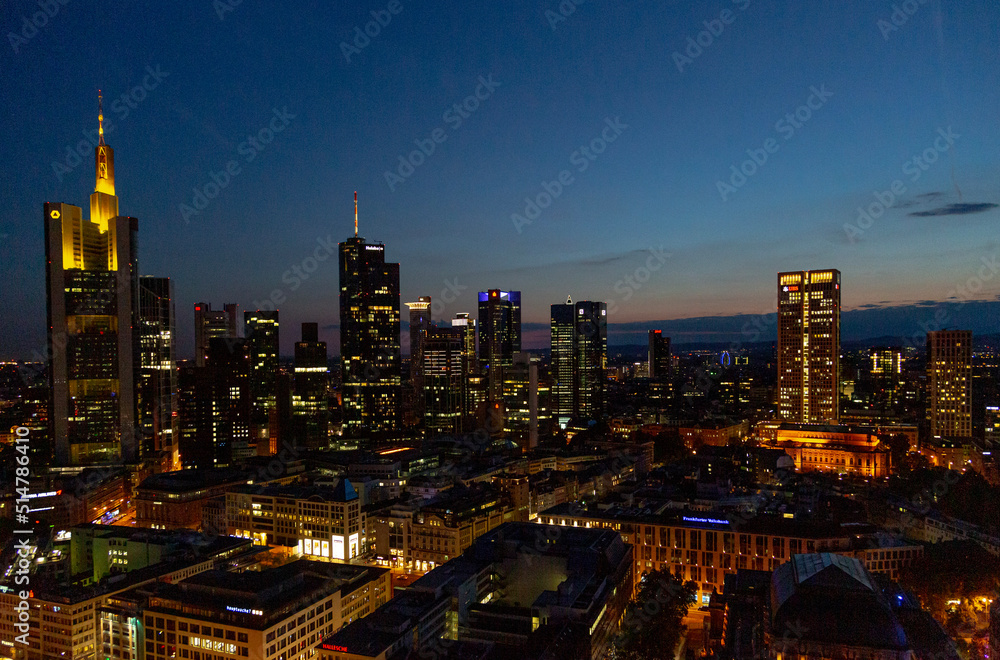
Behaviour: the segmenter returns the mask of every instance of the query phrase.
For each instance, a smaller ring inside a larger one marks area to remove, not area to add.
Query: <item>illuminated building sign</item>
[[[729,525],[729,520],[709,518],[693,517],[684,516],[682,519],[686,522],[703,523]]]
[[[226,606],[226,610],[238,613],[249,614],[258,616],[262,616],[263,612],[260,610],[230,606]]]
[[[325,650],[328,650],[344,652],[348,652],[348,648],[344,646],[326,643],[323,643],[321,647]]]

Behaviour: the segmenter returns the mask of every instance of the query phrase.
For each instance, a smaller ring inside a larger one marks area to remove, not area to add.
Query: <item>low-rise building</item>
[[[423,572],[431,570],[462,554],[476,539],[511,519],[513,509],[500,491],[492,486],[478,485],[474,487],[454,487],[421,507],[414,517],[410,526],[411,553],[414,571]]]
[[[176,584],[157,584],[150,593],[142,617],[144,632],[144,656],[146,660],[165,660],[169,658],[254,658],[262,660],[304,660],[313,656],[318,642],[342,627],[366,616],[386,602],[390,596],[389,572],[381,568],[300,560],[272,569],[242,572],[214,571],[203,573]]]
[[[275,486],[240,486],[231,488],[226,494],[226,527],[230,535],[252,539],[256,545],[271,545],[287,548],[290,553],[316,559],[337,560],[351,560],[367,552],[366,515],[361,506],[359,497],[348,479],[341,479],[334,488],[295,485]]]
[[[320,660],[384,660],[405,657],[409,651],[423,657],[478,657],[492,645],[496,651],[528,657],[604,658],[616,633],[631,592],[632,570],[629,550],[618,535],[607,530],[565,528],[541,536],[539,527],[530,523],[509,523],[481,537],[460,557],[428,573],[407,588],[398,590],[394,599],[367,618],[323,640],[318,649]],[[475,643],[466,655],[453,655],[457,645]]]
[[[877,430],[870,428],[808,424],[781,424],[776,431],[774,446],[783,450],[793,459],[796,469],[802,472],[814,471],[853,474],[869,477],[884,477],[891,474],[890,452],[888,446],[880,442]]]
[[[624,541],[632,546],[634,554],[633,574],[637,583],[645,572],[660,570],[670,572],[683,581],[694,581],[698,588],[696,596],[698,605],[708,605],[712,592],[721,591],[726,576],[743,569],[772,571],[798,553],[832,552],[849,556],[863,556],[875,571],[891,574],[921,555],[920,547],[879,535],[875,527],[865,524],[819,523],[775,516],[733,515],[710,511],[700,512],[664,509],[655,512],[613,508],[583,508],[574,504],[563,504],[542,512],[535,522],[555,526],[611,529],[620,533]],[[895,559],[885,559],[874,546],[885,545],[896,542]]]
[[[897,585],[866,570],[859,560],[828,553],[796,555],[770,574],[741,572],[727,577],[722,597],[725,606],[724,647],[719,655],[736,660],[765,657],[774,660],[786,658],[869,658],[880,660],[958,660],[955,646],[938,623]]]
[[[246,471],[229,468],[193,469],[155,474],[147,478],[138,486],[134,498],[136,510],[136,526],[161,529],[200,529],[203,523],[203,508],[211,498],[226,494],[226,490],[237,485],[247,484],[251,478]]]

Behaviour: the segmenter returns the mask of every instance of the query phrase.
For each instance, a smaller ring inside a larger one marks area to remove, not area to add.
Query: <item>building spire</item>
[[[102,94],[100,89],[98,90],[99,106],[99,145],[105,145],[103,125],[103,99]]]
[[[354,222],[355,237],[359,236],[358,235],[358,215],[357,194],[357,190],[354,193],[354,203],[355,207],[354,214],[355,215]]]

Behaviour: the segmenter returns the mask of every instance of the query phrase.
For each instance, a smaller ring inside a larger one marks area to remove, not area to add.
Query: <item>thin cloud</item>
[[[913,217],[935,217],[957,215],[963,215],[979,213],[996,208],[1000,205],[993,203],[954,203],[926,211],[912,212],[907,215]]]

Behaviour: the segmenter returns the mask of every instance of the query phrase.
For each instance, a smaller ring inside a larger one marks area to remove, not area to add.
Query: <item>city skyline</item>
[[[606,11],[582,5],[563,21],[545,14],[553,8],[404,8],[358,53],[342,47],[379,7],[313,8],[316,27],[305,28],[284,11],[238,5],[220,16],[208,9],[196,18],[177,8],[106,7],[87,12],[66,8],[28,41],[11,45],[18,62],[26,62],[72,33],[80,52],[66,66],[67,89],[54,100],[27,85],[24,76],[46,77],[57,57],[6,70],[9,85],[26,92],[4,100],[13,125],[47,127],[13,132],[2,198],[10,212],[0,228],[11,275],[0,302],[21,312],[0,320],[3,357],[29,358],[44,342],[43,274],[37,200],[72,201],[87,192],[89,149],[73,151],[95,131],[95,89],[105,89],[109,144],[116,148],[124,213],[140,218],[140,273],[171,276],[177,295],[178,357],[192,356],[191,305],[200,300],[236,301],[246,311],[279,288],[286,323],[318,322],[322,340],[339,346],[332,246],[350,235],[350,193],[359,190],[363,233],[394,246],[404,300],[427,294],[445,303],[435,321],[475,310],[475,292],[493,286],[525,291],[525,348],[544,347],[546,309],[566,296],[609,301],[609,343],[638,343],[649,327],[698,340],[713,336],[736,315],[774,312],[768,284],[775,272],[816,267],[841,269],[852,293],[844,299],[844,338],[871,336],[862,313],[853,331],[851,311],[881,310],[890,332],[912,334],[947,299],[992,301],[964,320],[969,304],[953,309],[954,325],[986,334],[1000,313],[994,296],[996,246],[985,224],[996,218],[995,72],[979,54],[996,50],[998,36],[987,30],[995,5],[948,7],[921,3],[900,27],[891,23],[892,4],[782,12],[776,22],[768,2],[678,7],[645,6]],[[577,50],[603,65],[592,75],[575,74],[553,86],[550,74],[570,65]],[[150,40],[123,27],[145,19],[178,26]],[[385,177],[423,145],[424,156],[402,183]],[[245,51],[246,40],[256,40],[262,53],[282,53],[274,64]],[[437,78],[421,73],[416,54],[448,72]],[[194,214],[193,188],[215,194]],[[216,63],[209,85],[198,85],[204,60]],[[433,21],[464,24],[458,41]],[[406,92],[405,110],[377,100]],[[241,87],[245,56],[259,74]],[[185,52],[183,30],[202,40]],[[285,336],[280,353],[291,356],[294,337]],[[544,201],[554,198],[535,214],[525,199]],[[256,131],[269,140],[256,146],[245,138]],[[320,264],[307,262],[323,249],[331,250]],[[731,168],[752,172],[743,184]],[[233,277],[217,277],[220,259]],[[239,112],[218,111],[239,99]]]

